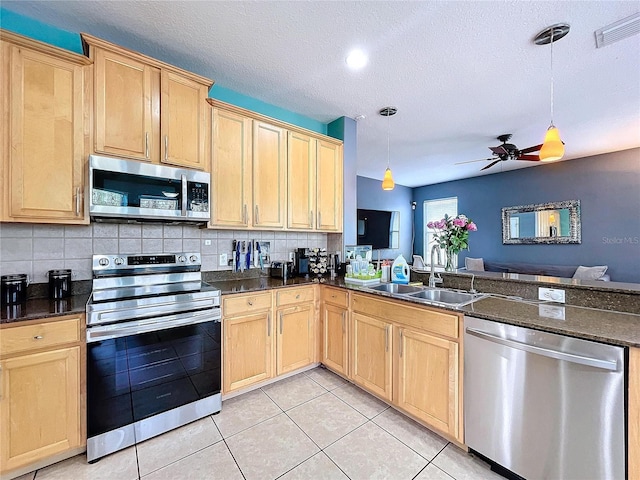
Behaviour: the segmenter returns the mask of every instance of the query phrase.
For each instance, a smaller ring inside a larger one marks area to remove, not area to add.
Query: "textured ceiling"
[[[535,46],[531,39],[550,24],[565,22],[571,24],[571,33],[554,45],[555,121],[567,146],[565,160],[640,146],[640,34],[601,49],[595,49],[594,30],[640,11],[638,1],[432,1],[426,2],[375,1],[163,1],[2,1],[2,7],[67,30],[89,33],[214,79],[218,85],[327,123],[341,116],[366,115],[358,124],[358,175],[381,179],[387,162],[387,134],[390,130],[391,167],[397,184],[417,186],[478,175],[483,162],[460,165],[454,163],[490,157],[488,146],[498,145],[497,134],[514,133],[511,142],[522,148],[541,143],[550,119],[550,47]],[[369,54],[369,64],[357,74],[346,69],[345,56],[351,48],[361,47]],[[503,161],[483,174],[537,165],[532,162]],[[379,108],[395,105],[399,113],[388,120],[378,115]]]

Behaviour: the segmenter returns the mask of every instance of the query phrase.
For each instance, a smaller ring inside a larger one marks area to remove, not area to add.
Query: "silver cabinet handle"
[[[385,327],[385,351],[388,352],[389,348],[388,349],[389,345],[387,344],[389,344],[388,339],[389,341],[389,331],[388,327]]]
[[[41,335],[37,335],[33,337],[36,341],[37,340],[43,339],[43,336]]]
[[[403,355],[403,329],[400,329],[399,332],[399,357],[402,357]]]
[[[318,211],[318,219],[317,228],[321,228],[322,224],[321,217],[321,213],[322,212]]]
[[[314,211],[310,210],[309,215],[309,227],[312,227],[313,225],[313,212]]]
[[[78,216],[80,215],[80,187],[76,187],[75,192],[75,215]]]
[[[255,205],[255,213],[254,224],[258,224],[259,222],[259,209],[258,205]]]
[[[567,353],[540,347],[520,342],[514,340],[506,339],[477,330],[470,328],[466,328],[466,332],[470,335],[495,343],[527,352],[555,359],[594,367],[612,371],[617,371],[617,362],[605,360]]]
[[[297,294],[295,298],[298,299],[300,298],[300,294]]]
[[[243,213],[243,221],[246,226],[248,223],[248,213],[247,206],[248,205],[244,204]]]
[[[279,315],[280,323],[280,335],[284,334],[283,333],[283,314],[281,311]]]
[[[145,132],[145,155],[146,159],[149,159],[149,132]]]
[[[168,161],[168,135],[165,135],[165,161]]]
[[[344,310],[342,313],[342,330],[344,334],[346,326],[345,323],[345,317],[346,313]]]
[[[0,366],[0,400],[2,400],[3,396],[3,391],[2,386],[3,388],[2,370],[2,366]]]
[[[267,315],[267,333],[270,338],[271,335],[271,315],[270,311]]]
[[[247,303],[249,306],[253,306],[253,302],[251,300],[247,300]]]

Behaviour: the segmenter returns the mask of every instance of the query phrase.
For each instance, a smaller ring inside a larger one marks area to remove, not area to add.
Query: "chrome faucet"
[[[431,254],[429,283],[429,287],[435,288],[436,284],[441,284],[443,281],[440,276],[436,277],[434,273],[434,253],[437,253],[437,257],[438,265],[441,265],[441,253],[439,245],[434,245],[431,250]]]

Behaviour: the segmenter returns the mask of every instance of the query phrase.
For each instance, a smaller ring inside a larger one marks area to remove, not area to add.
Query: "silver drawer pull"
[[[37,335],[33,337],[36,341],[37,340],[43,339],[43,336],[41,335]]]
[[[247,303],[249,306],[253,306],[253,302],[250,300],[248,300]]]

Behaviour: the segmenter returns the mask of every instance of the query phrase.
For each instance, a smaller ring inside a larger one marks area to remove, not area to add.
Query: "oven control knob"
[[[107,258],[101,258],[98,263],[99,263],[100,266],[107,266],[109,263],[109,259]]]
[[[197,262],[198,258],[196,255],[191,255],[189,259],[192,262]]]
[[[120,257],[119,257],[114,260],[115,265],[119,266],[124,264],[124,259]]]
[[[186,258],[184,255],[180,255],[178,258],[178,262],[182,262],[180,263],[186,262],[187,259]]]

